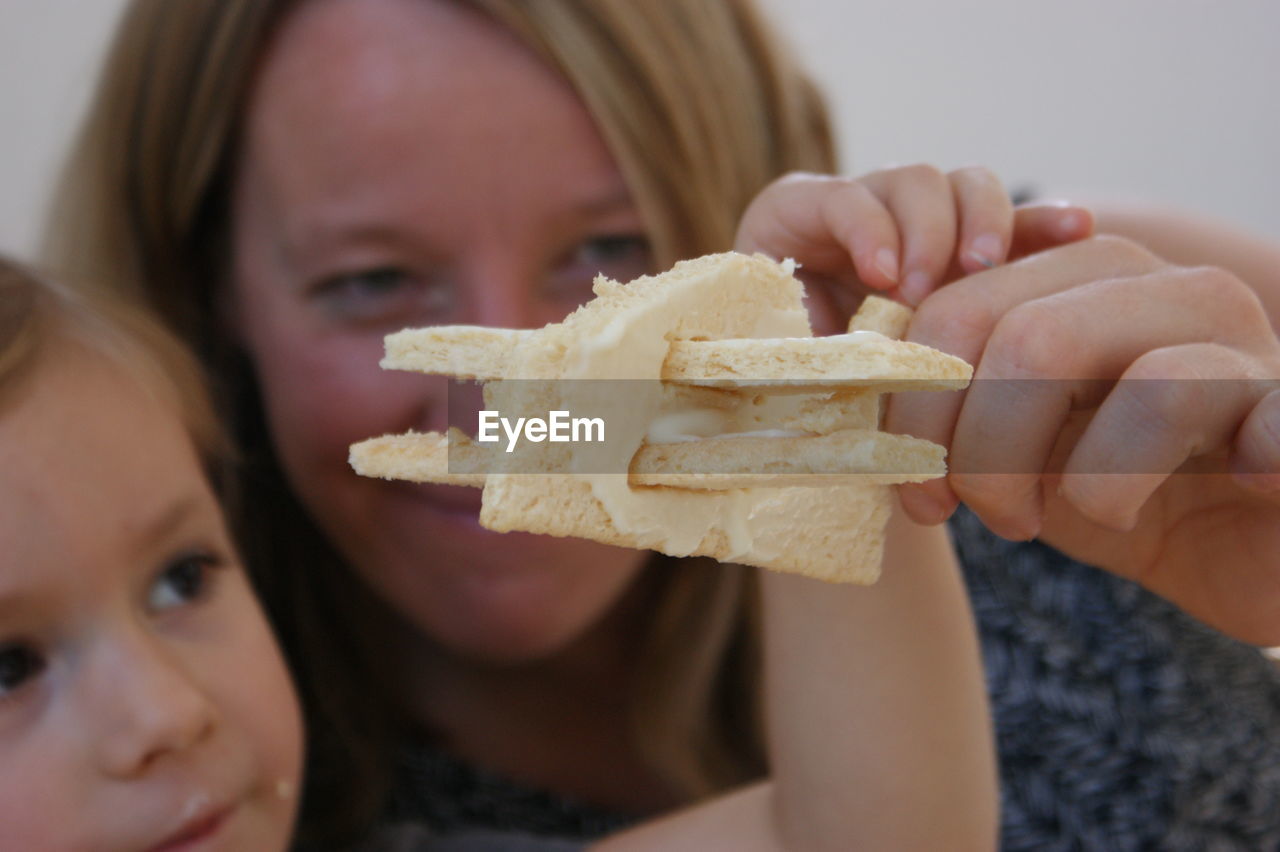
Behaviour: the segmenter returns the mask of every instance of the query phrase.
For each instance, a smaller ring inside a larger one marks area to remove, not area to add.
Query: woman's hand
[[[961,356],[975,365],[975,380],[966,393],[897,395],[890,404],[885,428],[948,445],[951,474],[945,479],[899,489],[903,507],[917,522],[939,523],[963,500],[997,533],[1016,539],[1039,537],[1074,557],[1137,580],[1203,620],[1239,638],[1261,644],[1280,643],[1280,343],[1256,294],[1238,278],[1219,269],[1172,266],[1124,238],[1096,237],[965,278],[935,293],[920,306],[907,338]]]
[[[845,305],[841,293],[860,297],[870,290],[889,292],[913,307],[941,285],[969,273],[999,265],[1008,258],[1087,237],[1092,231],[1092,215],[1083,208],[1060,205],[1036,205],[1015,209],[998,177],[982,167],[963,168],[946,174],[931,166],[915,165],[872,172],[857,179],[795,173],[775,181],[752,202],[739,225],[737,248],[742,251],[762,250],[776,257],[795,257],[802,261],[806,284],[822,288],[838,302]]]
[[[1092,217],[1077,208],[1019,209],[1001,231],[1001,203],[990,190],[953,189],[958,179],[910,167],[853,181],[796,176],[775,183],[752,204],[741,225],[738,248],[794,258],[807,270],[839,285],[892,290],[892,276],[877,274],[875,259],[881,247],[903,245],[903,272],[925,269],[932,276],[907,338],[965,358],[975,365],[975,381],[965,393],[896,394],[890,401],[885,428],[947,445],[951,474],[944,480],[899,488],[902,506],[917,523],[940,523],[962,499],[996,532],[1011,538],[1040,537],[1074,557],[1138,581],[1220,630],[1256,644],[1280,644],[1280,343],[1258,296],[1236,276],[1219,269],[1170,265],[1132,241],[1100,236],[1061,246],[1079,222],[1091,229]],[[1007,234],[1005,255],[1021,259],[990,270],[972,254],[980,233]]]

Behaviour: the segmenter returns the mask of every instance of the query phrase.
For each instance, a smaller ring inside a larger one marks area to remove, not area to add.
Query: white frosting
[[[698,412],[664,411],[660,377],[669,346],[667,337],[682,321],[707,313],[710,299],[723,299],[723,289],[704,283],[691,282],[672,287],[661,300],[624,305],[599,335],[581,345],[564,378],[587,379],[646,379],[626,398],[597,390],[603,383],[583,382],[582,391],[595,397],[574,404],[603,416],[613,432],[607,445],[595,445],[610,458],[597,457],[589,448],[574,454],[573,466],[587,481],[616,528],[674,556],[693,553],[712,530],[720,529],[729,543],[730,559],[749,554],[753,548],[751,517],[761,489],[708,492],[631,488],[626,473],[597,474],[601,470],[624,471],[656,423],[660,436],[675,434],[691,426],[721,434],[726,425]],[[716,337],[808,337],[810,332],[806,313],[798,300],[793,310],[764,309],[740,318],[752,328],[705,329]],[[685,329],[692,336],[700,331]]]
[[[682,411],[676,411],[660,415],[650,423],[645,438],[647,444],[661,444],[693,441],[722,434],[725,430],[727,419],[727,412],[704,408],[696,408]]]

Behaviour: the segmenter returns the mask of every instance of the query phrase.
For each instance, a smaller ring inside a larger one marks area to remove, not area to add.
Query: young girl
[[[210,479],[220,446],[198,372],[185,351],[141,314],[67,293],[0,259],[0,602],[0,823],[5,850],[281,850],[290,840],[302,762],[300,713],[290,682],[224,523]],[[996,828],[993,757],[973,631],[955,570],[937,574],[924,567],[869,589],[836,587],[792,576],[765,577],[767,719],[774,779],[602,842],[612,850],[928,848],[932,819],[951,828],[951,848],[989,848]],[[369,841],[375,849],[562,849],[564,843],[492,835],[439,842],[411,826]],[[922,621],[933,625],[929,642],[909,626]],[[929,563],[923,538],[917,552],[899,555]],[[965,778],[968,794],[956,797],[957,780]]]
[[[205,468],[217,435],[190,357],[166,336],[133,314],[94,311],[0,260],[0,592],[0,845],[11,850],[74,850],[283,849],[295,814],[301,763],[300,713],[286,671],[232,544]]]

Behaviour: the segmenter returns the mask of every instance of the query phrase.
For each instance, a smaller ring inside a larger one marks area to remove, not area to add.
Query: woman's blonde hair
[[[298,677],[312,732],[311,812],[357,820],[377,805],[378,785],[355,786],[371,792],[365,802],[352,796],[354,766],[385,776],[386,728],[374,706],[389,696],[367,680],[354,700],[355,675],[369,666],[361,647],[374,643],[347,601],[363,593],[291,496],[272,454],[250,368],[218,322],[217,295],[228,272],[228,209],[240,127],[254,75],[275,30],[298,0],[134,0],[125,16],[50,222],[47,256],[76,280],[96,281],[147,300],[195,347],[215,375],[222,403],[230,407],[247,462],[242,476],[258,501],[237,519],[245,549]],[[769,30],[750,0],[451,0],[474,8],[509,29],[569,80],[589,108],[625,176],[644,218],[658,265],[731,247],[736,223],[749,201],[772,179],[790,170],[835,171],[834,145],[820,94]],[[637,746],[657,771],[690,799],[747,780],[764,772],[758,715],[755,604],[749,573],[741,569],[655,565],[664,586],[639,663],[635,726]],[[345,812],[320,802],[328,797],[346,806]]]

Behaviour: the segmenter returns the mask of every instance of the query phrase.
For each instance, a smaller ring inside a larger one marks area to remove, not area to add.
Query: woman
[[[367,493],[334,459],[346,441],[438,418],[438,393],[408,377],[376,373],[382,333],[402,325],[459,321],[528,326],[556,319],[580,301],[596,269],[619,278],[730,245],[742,210],[771,180],[789,170],[834,171],[825,115],[816,94],[745,3],[470,4],[330,1],[309,3],[137,3],[131,9],[73,169],[58,226],[92,277],[142,282],[143,293],[199,348],[224,385],[248,459],[242,525],[252,563],[297,567],[259,579],[299,674],[313,729],[313,807],[333,813],[324,791],[358,818],[376,808],[382,791],[370,784],[368,802],[349,795],[351,765],[379,778],[394,744],[402,757],[396,807],[447,825],[477,820],[474,775],[422,747],[382,741],[390,730],[415,729],[435,746],[562,796],[591,799],[595,810],[535,791],[509,791],[487,816],[538,830],[587,833],[762,774],[758,731],[752,581],[739,569],[651,560],[578,542],[490,537],[473,526],[474,498],[447,492]],[[1070,757],[1043,771],[1027,762],[1048,735],[1044,727],[1004,729],[1008,843],[1110,828],[1088,789],[1072,792]],[[998,678],[997,712],[1032,710],[1013,722],[1038,719],[1041,660],[1090,660],[1096,649],[1060,650],[1081,624],[1056,610],[1052,648],[1034,644],[1021,624],[998,623],[987,656]],[[1132,274],[1174,275],[1113,240],[1024,260],[1072,295],[1115,273],[1120,254],[1130,250]],[[937,342],[982,350],[993,328],[971,321],[974,340],[943,341],[941,331],[989,304],[993,271],[952,284],[920,306]],[[1203,795],[1153,756],[1145,766],[1170,776],[1158,790],[1129,796],[1132,761],[1102,791],[1146,815],[1142,838],[1165,836],[1178,797]],[[883,288],[925,272],[924,293],[942,281],[949,258],[908,239],[860,283]],[[962,551],[990,558],[968,566],[979,604],[1022,591],[1002,568],[1009,555],[977,529],[963,531]],[[814,229],[801,229],[800,252],[780,233],[755,233],[749,215],[742,247],[800,255],[809,270],[848,279],[849,250],[823,254]],[[929,227],[940,207],[896,203],[903,173],[852,185],[835,209],[869,204],[857,186],[901,220]],[[1115,602],[1131,594],[1074,566],[1054,575],[1054,589],[1078,589],[1107,623],[1131,616]],[[1223,669],[1249,670],[1248,650],[1211,635],[1205,656]],[[1253,820],[1280,782],[1266,782],[1227,802]],[[1118,738],[1146,722],[1082,715],[1073,731],[1101,723]],[[905,174],[907,185],[982,185],[921,170]],[[422,790],[467,784],[448,813]],[[580,731],[592,747],[567,751],[549,731]],[[1235,696],[1195,697],[1194,707],[1227,712]],[[1006,242],[967,263],[968,272],[1004,258]],[[1133,616],[1168,631],[1173,611]],[[1138,671],[1129,657],[1112,668],[1119,683]],[[826,287],[822,298],[844,303],[848,289]],[[1168,644],[1200,633],[1187,620]],[[984,514],[999,527],[999,498]],[[1036,598],[1012,601],[1020,615]],[[1022,249],[1045,241],[1023,234]]]

